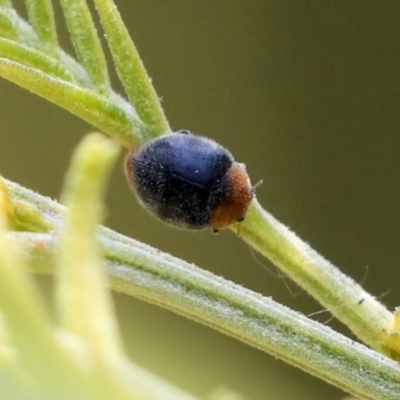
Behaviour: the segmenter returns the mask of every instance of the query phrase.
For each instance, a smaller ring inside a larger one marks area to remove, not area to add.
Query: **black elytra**
[[[126,162],[126,169],[129,183],[143,206],[154,215],[163,221],[178,227],[190,229],[201,229],[211,225],[215,231],[227,224],[214,222],[210,225],[211,221],[220,219],[220,210],[227,201],[232,208],[232,179],[229,179],[232,166],[236,164],[232,155],[229,151],[211,139],[195,135],[188,131],[180,131],[164,135],[149,141],[129,153]],[[251,196],[249,203],[253,194],[247,175],[244,171]],[[242,220],[245,215],[239,215],[234,221]],[[244,169],[240,163],[240,169]],[[247,212],[248,203],[245,208]]]

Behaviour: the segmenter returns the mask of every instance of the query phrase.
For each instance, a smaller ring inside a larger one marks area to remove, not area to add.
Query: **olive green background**
[[[147,1],[115,0],[161,97],[171,125],[176,130],[184,128],[213,138],[230,149],[238,160],[246,163],[253,182],[263,179],[265,183],[257,189],[257,196],[262,205],[319,251],[391,308],[399,304],[398,273],[400,254],[399,176],[400,126],[400,3],[396,1],[284,1],[280,0],[238,1]],[[164,310],[116,293],[115,304],[128,352],[137,363],[188,391],[203,397],[223,384],[250,400],[338,399],[345,394],[331,386],[244,344]],[[271,264],[253,251],[229,230],[214,236],[210,231],[190,232],[173,229],[152,218],[138,204],[126,184],[121,161],[114,170],[107,197],[108,215],[106,225],[186,260],[307,314],[323,310],[294,284],[282,278]],[[51,197],[58,198],[72,150],[90,127],[67,112],[7,82],[0,80],[0,170],[8,178]],[[312,316],[349,335],[348,330],[325,313]],[[41,287],[48,292],[50,278],[40,278]],[[62,45],[72,52],[71,46],[65,36]],[[60,33],[65,33],[61,17]]]

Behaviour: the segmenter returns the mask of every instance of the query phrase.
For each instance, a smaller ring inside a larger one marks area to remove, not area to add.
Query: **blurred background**
[[[213,138],[231,150],[238,161],[245,162],[254,183],[263,178],[264,184],[256,190],[261,204],[312,246],[385,303],[391,309],[400,303],[396,282],[400,255],[399,175],[400,129],[400,4],[395,1],[293,1],[271,0],[216,2],[211,0],[195,1],[115,0],[157,89],[172,127],[177,130],[184,128]],[[248,399],[297,399],[340,399],[344,393],[272,357],[228,337],[159,308],[120,294],[115,294],[115,304],[127,349],[132,359],[172,383],[202,398],[219,386],[228,387]],[[322,311],[321,307],[293,283],[281,277],[267,260],[256,254],[233,233],[190,232],[173,229],[152,218],[139,206],[126,184],[121,162],[115,168],[107,199],[108,215],[105,225],[145,242],[267,296],[307,315]],[[0,79],[0,171],[8,178],[48,196],[58,199],[72,151],[82,136],[92,128],[67,112],[8,82]],[[323,312],[312,317],[350,336],[347,329]],[[73,51],[66,37],[60,9],[56,6],[64,48]],[[38,277],[43,290],[51,294],[51,277]]]

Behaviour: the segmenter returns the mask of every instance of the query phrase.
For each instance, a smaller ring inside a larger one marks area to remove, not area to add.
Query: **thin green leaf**
[[[66,220],[60,235],[58,250],[56,301],[63,328],[84,340],[91,361],[94,375],[98,378],[96,398],[115,398],[129,400],[134,393],[123,390],[123,385],[115,381],[115,373],[111,374],[110,361],[118,362],[122,357],[122,346],[108,288],[105,272],[100,254],[100,248],[95,236],[97,226],[103,214],[102,198],[105,190],[105,180],[118,153],[118,145],[113,141],[98,134],[91,134],[84,139],[75,152],[70,169],[67,174],[62,199],[68,208],[65,216]]]
[[[10,240],[6,233],[7,228],[4,194],[3,190],[0,194],[0,272],[1,276],[0,283],[0,307],[3,313],[12,338],[13,345],[17,347],[18,357],[23,366],[45,387],[48,392],[55,396],[61,388],[71,395],[80,395],[72,389],[75,387],[74,368],[70,360],[59,346],[53,334],[50,322],[35,286],[21,261],[10,245]]]
[[[27,0],[26,5],[30,22],[34,29],[39,39],[43,44],[48,54],[54,57],[57,56],[58,41],[54,17],[53,9],[51,0]]]
[[[145,129],[132,108],[120,98],[114,97],[111,99],[107,99],[92,92],[64,81],[45,74],[35,69],[29,68],[15,62],[0,58],[0,75],[17,84],[43,97],[52,102],[57,104],[102,130],[115,137],[122,143],[129,147],[134,143],[140,143],[143,138],[142,133]]]
[[[170,132],[170,128],[159,99],[135,46],[130,37],[128,32],[116,7],[112,0],[95,0],[95,4],[99,14],[114,61],[118,74],[130,101],[134,106],[138,114],[144,123],[148,125],[149,131],[148,136],[151,137]]]
[[[98,224],[102,218],[103,212],[102,200],[105,191],[106,179],[118,153],[117,143],[99,134],[92,134],[84,138],[75,152],[71,166],[66,177],[66,182],[61,201],[68,207],[65,219],[65,225],[61,233],[59,251],[57,299],[64,328],[83,338],[92,351],[99,356],[113,354],[121,355],[121,345],[116,321],[113,313],[100,253],[95,235]]]
[[[12,9],[6,9],[3,7],[0,8],[0,36],[17,41],[19,44],[28,46],[39,51],[43,51],[42,44],[38,39],[36,34],[32,27],[28,24]],[[85,87],[92,88],[93,84],[82,66],[74,59],[59,48],[57,50],[59,60],[70,73],[74,75],[76,81]]]
[[[3,38],[4,37],[11,39],[15,39],[14,40],[18,38],[18,32],[16,27],[15,26],[14,19],[15,13],[13,10],[0,6],[0,34]]]
[[[44,73],[72,83],[76,82],[72,74],[56,60],[47,56],[41,52],[32,48],[7,39],[0,38],[0,57],[4,57],[10,60],[12,60],[29,67],[39,70]]]
[[[106,61],[94,23],[86,3],[84,0],[62,0],[61,3],[66,21],[78,58],[82,63],[92,80],[97,91],[102,94],[109,94],[110,90],[110,85]]]
[[[32,26],[19,16],[15,10],[11,8],[6,9],[5,15],[17,33],[17,37],[15,39],[20,43],[22,43],[28,46],[36,48],[40,48],[41,43],[38,39],[36,32],[33,30]]]

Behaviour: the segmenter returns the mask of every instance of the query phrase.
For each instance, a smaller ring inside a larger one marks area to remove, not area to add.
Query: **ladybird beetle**
[[[182,130],[155,138],[132,150],[126,158],[126,172],[128,180],[140,203],[152,214],[161,220],[177,227],[191,229],[199,229],[210,227],[216,232],[225,227],[244,220],[247,211],[254,195],[254,191],[244,165],[235,161],[231,153],[213,140],[193,134],[187,130]]]

